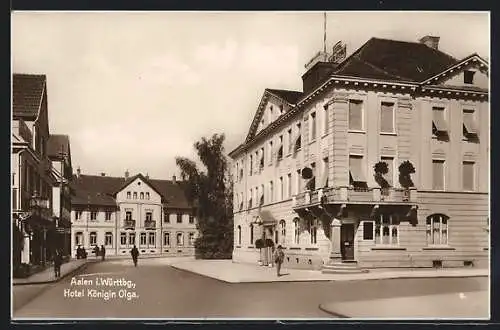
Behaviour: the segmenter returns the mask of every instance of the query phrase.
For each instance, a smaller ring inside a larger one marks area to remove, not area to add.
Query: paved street
[[[17,286],[13,288],[15,299],[14,304],[18,309],[14,311],[14,317],[53,318],[224,318],[232,317],[253,318],[327,318],[334,317],[318,308],[319,304],[326,302],[352,301],[458,292],[470,292],[488,289],[488,278],[445,278],[374,280],[345,282],[306,282],[252,283],[231,284],[173,268],[154,259],[142,259],[138,268],[133,267],[130,260],[116,260],[88,265],[74,280],[92,280],[92,284],[88,283],[84,286],[71,285],[72,276],[47,286]],[[96,279],[101,278],[105,280],[109,277],[115,280],[124,279],[136,287],[120,291],[121,287],[109,287],[97,286]],[[116,293],[116,297],[108,299],[87,297],[101,290],[110,288]],[[84,290],[84,297],[63,297],[66,289]],[[127,301],[127,292],[139,296]],[[125,292],[125,297],[120,299],[120,294]],[[27,297],[31,295],[38,294],[32,299]],[[99,289],[94,292],[87,292],[92,289]]]

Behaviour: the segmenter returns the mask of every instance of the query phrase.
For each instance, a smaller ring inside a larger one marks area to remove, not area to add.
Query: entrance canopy
[[[267,210],[264,210],[259,212],[259,215],[262,220],[263,224],[263,226],[272,226],[276,225],[278,221],[275,219],[271,212]]]

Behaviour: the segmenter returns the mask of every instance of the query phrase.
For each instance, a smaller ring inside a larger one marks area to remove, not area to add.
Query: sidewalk
[[[91,262],[96,262],[101,259],[90,258],[92,259],[73,259],[61,265],[61,277],[56,279],[54,273],[53,267],[50,267],[40,272],[34,274],[26,278],[13,278],[13,285],[19,285],[40,284],[56,282],[69,275],[84,267]]]
[[[489,319],[489,297],[487,291],[475,291],[477,292],[455,293],[420,296],[379,299],[364,301],[354,301],[320,304],[319,308],[326,312],[339,317],[349,318],[378,319],[396,319],[406,318],[417,319]]]
[[[189,260],[185,261],[173,262],[171,267],[195,273],[222,281],[232,283],[247,283],[280,282],[315,281],[346,281],[407,278],[424,278],[447,277],[475,277],[479,276],[488,277],[488,269],[476,268],[438,269],[412,270],[377,270],[359,274],[324,274],[317,270],[281,269],[282,276],[276,277],[276,268],[263,267],[256,264],[236,263],[231,260]]]

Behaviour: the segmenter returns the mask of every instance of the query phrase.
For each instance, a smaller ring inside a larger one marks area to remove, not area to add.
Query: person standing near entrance
[[[137,267],[137,263],[139,254],[139,252],[136,246],[134,244],[134,246],[131,251],[131,255],[134,263],[134,266]]]
[[[54,269],[55,277],[58,278],[60,277],[60,273],[62,261],[62,256],[60,251],[58,250],[55,251],[53,262],[54,260]]]
[[[281,266],[284,260],[284,253],[281,245],[278,245],[278,246],[274,254],[274,259],[277,269],[277,275],[279,278],[280,274]]]
[[[102,261],[106,260],[105,259],[105,255],[106,251],[104,245],[101,245],[101,253]]]

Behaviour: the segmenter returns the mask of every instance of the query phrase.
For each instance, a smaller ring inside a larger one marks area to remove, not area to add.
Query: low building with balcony
[[[475,53],[462,59],[457,59],[439,50],[439,37],[427,36],[416,42],[372,38],[348,57],[323,56],[333,61],[322,60],[311,63],[303,77],[303,92],[269,89],[265,90],[244,142],[230,153],[234,182],[234,220],[235,232],[233,260],[256,263],[262,258],[256,246],[256,239],[270,239],[284,247],[285,257],[284,267],[343,271],[347,264],[365,268],[390,267],[455,267],[488,265],[489,251],[488,205],[489,195],[489,63]]]
[[[197,236],[197,231],[193,208],[188,202],[184,193],[184,182],[176,180],[175,176],[170,180],[162,180],[152,179],[141,174],[130,177],[127,171],[123,177],[115,177],[104,175],[90,175],[82,174],[79,168],[77,174],[73,177],[72,184],[76,196],[72,199],[72,242],[73,256],[79,246],[87,250],[90,256],[96,246],[104,246],[106,250],[106,255],[129,256],[130,251],[135,244],[141,254],[148,254],[172,256],[187,256],[194,255],[194,240]]]

